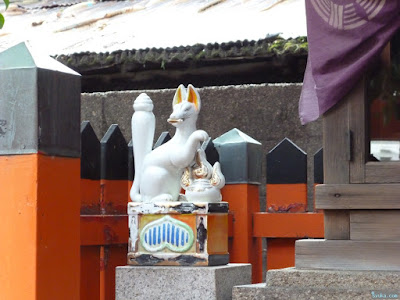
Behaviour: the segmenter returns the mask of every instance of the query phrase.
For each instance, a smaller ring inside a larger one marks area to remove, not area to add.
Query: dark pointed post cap
[[[0,155],[36,153],[40,152],[49,155],[73,157],[79,157],[80,153],[80,100],[81,86],[79,74],[48,56],[33,50],[27,43],[23,42],[12,47],[0,53]]]
[[[213,142],[219,154],[219,159],[222,172],[225,176],[226,184],[247,183],[256,184],[260,184],[261,180],[262,152],[262,147],[261,143],[252,138],[238,129],[235,128],[213,140]]]

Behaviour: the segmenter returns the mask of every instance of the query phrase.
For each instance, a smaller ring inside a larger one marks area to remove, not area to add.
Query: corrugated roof
[[[92,56],[87,53],[107,53],[103,56],[97,56],[100,64],[108,63],[122,49],[120,57],[137,57],[136,61],[146,60],[140,55],[162,57],[168,60],[179,59],[180,47],[177,51],[166,48],[184,45],[194,45],[191,50],[185,52],[186,59],[192,55],[209,57],[218,56],[243,56],[242,51],[253,51],[253,55],[269,50],[270,46],[264,47],[268,43],[265,37],[271,34],[279,33],[286,38],[306,35],[304,0],[217,0],[213,1],[201,0],[196,1],[186,0],[156,0],[110,1],[105,2],[74,0],[60,0],[48,1],[25,0],[21,2],[13,2],[5,13],[6,23],[0,33],[0,51],[23,40],[29,40],[31,45],[51,55],[65,55],[86,52],[83,56],[90,60]],[[255,48],[238,47],[236,40],[261,40],[261,42],[254,42]],[[68,55],[72,63],[79,55]],[[154,49],[165,49],[159,52]],[[147,49],[141,51],[131,49]],[[212,47],[216,43],[220,46]]]
[[[150,48],[135,50],[121,50],[103,53],[86,52],[68,55],[62,55],[56,56],[57,60],[74,69],[83,74],[96,70],[110,68],[114,69],[118,67],[126,72],[150,69],[163,69],[175,64],[191,62],[201,65],[211,64],[215,65],[215,61],[223,62],[245,60],[253,60],[277,57],[290,56],[307,56],[307,37],[300,37],[293,39],[284,39],[278,36],[271,36],[257,41],[248,41],[248,40],[224,43],[196,44],[192,46],[184,46],[169,48]]]

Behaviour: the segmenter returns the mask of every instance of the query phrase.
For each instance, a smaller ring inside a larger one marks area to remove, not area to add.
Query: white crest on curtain
[[[362,26],[372,19],[381,11],[387,0],[354,0],[350,1],[336,0],[311,0],[314,9],[323,20],[335,29],[344,30],[350,30]]]

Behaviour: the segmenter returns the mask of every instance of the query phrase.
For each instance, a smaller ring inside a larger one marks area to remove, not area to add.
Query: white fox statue
[[[132,117],[132,134],[133,148],[135,163],[135,173],[134,182],[130,192],[131,201],[139,202],[178,201],[181,184],[180,186],[181,177],[185,168],[192,165],[194,161],[195,155],[201,143],[208,139],[208,134],[202,130],[196,130],[196,122],[201,106],[201,102],[199,94],[192,85],[188,85],[187,89],[181,84],[177,89],[172,103],[173,111],[168,120],[169,123],[176,127],[176,132],[172,139],[152,151],[152,145],[154,137],[155,119],[152,112],[153,106],[151,99],[145,94],[142,94],[135,100],[134,105],[135,112]]]

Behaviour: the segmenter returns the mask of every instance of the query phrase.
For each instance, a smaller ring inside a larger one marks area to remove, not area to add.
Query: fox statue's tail
[[[136,98],[133,105],[134,111],[131,122],[132,130],[132,138],[135,172],[134,181],[130,193],[130,197],[132,201],[138,202],[142,201],[140,193],[140,184],[142,171],[142,167],[145,156],[152,151],[155,129],[155,117],[153,113],[153,103],[147,94],[143,93]]]

